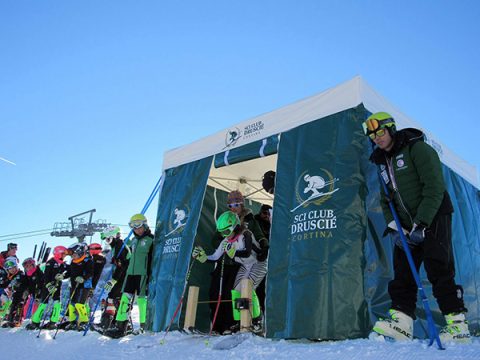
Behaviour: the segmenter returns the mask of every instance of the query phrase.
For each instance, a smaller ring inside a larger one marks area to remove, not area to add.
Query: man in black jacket
[[[390,234],[396,245],[394,249],[394,279],[390,281],[388,290],[391,298],[390,318],[377,321],[373,329],[377,333],[401,340],[411,340],[413,336],[413,326],[418,289],[403,248],[399,230],[405,234],[417,271],[423,263],[435,297],[447,323],[440,333],[440,340],[445,341],[470,342],[470,335],[465,317],[466,310],[463,300],[463,288],[455,283],[455,270],[451,234],[451,223],[453,208],[444,182],[441,163],[435,150],[424,142],[424,134],[419,130],[410,128],[397,131],[395,121],[389,113],[380,112],[371,115],[363,124],[365,133],[376,146],[370,158],[372,162],[380,167],[382,180],[387,184],[390,195],[388,199],[382,190],[382,206],[387,225],[386,233]],[[400,221],[402,229],[398,229],[388,204],[392,202]]]

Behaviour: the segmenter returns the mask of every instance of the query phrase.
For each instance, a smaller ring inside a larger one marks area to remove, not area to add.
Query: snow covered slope
[[[53,331],[45,331],[37,338],[37,331],[27,331],[23,329],[0,329],[0,359],[33,360],[46,359],[50,360],[123,359],[173,359],[177,360],[196,359],[222,360],[227,359],[300,359],[304,360],[311,359],[333,360],[382,359],[409,360],[427,358],[443,360],[480,359],[480,338],[475,338],[472,345],[449,345],[445,351],[437,350],[435,346],[428,347],[427,342],[417,340],[406,344],[385,342],[365,339],[331,342],[322,342],[273,340],[250,336],[241,344],[231,350],[214,350],[215,344],[226,337],[212,337],[207,342],[205,337],[172,332],[167,335],[164,344],[160,344],[165,334],[161,333],[125,337],[119,340],[113,340],[90,331],[85,337],[76,332],[59,332],[56,339],[52,339]]]

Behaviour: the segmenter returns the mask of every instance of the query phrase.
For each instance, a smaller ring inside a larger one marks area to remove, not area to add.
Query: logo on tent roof
[[[237,142],[242,136],[241,132],[239,128],[235,127],[236,128],[229,129],[226,134],[225,141],[226,147],[224,148],[227,148],[235,145]]]
[[[299,178],[296,185],[296,198],[299,204],[289,212],[294,212],[301,207],[306,208],[312,203],[319,205],[328,200],[339,188],[335,188],[335,182],[339,180],[338,178],[334,178],[330,172],[324,169],[320,169],[316,174],[312,174],[308,171],[303,172]],[[300,191],[303,187],[303,192],[301,195]]]

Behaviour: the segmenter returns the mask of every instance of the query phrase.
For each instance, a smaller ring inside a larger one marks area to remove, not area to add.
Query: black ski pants
[[[466,311],[463,300],[463,288],[455,283],[455,270],[451,236],[451,214],[442,215],[438,214],[430,226],[425,232],[425,239],[423,243],[417,246],[409,246],[417,271],[423,262],[428,279],[432,285],[433,294],[437,301],[442,314],[462,312]],[[394,246],[394,279],[390,281],[388,289],[392,302],[391,308],[401,311],[415,319],[415,312],[418,289],[410,268],[405,252],[400,247]]]

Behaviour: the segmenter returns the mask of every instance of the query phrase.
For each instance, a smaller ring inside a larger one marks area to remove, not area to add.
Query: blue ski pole
[[[429,303],[422,285],[412,257],[410,249],[407,242],[406,235],[403,233],[402,228],[400,221],[389,192],[388,187],[383,176],[379,173],[380,178],[381,178],[380,182],[382,183],[383,189],[387,198],[389,207],[394,218],[402,243],[403,248],[407,258],[413,276],[417,285],[422,300],[428,323],[429,335],[430,339],[429,346],[431,346],[435,340],[440,351],[445,349],[442,345],[434,322]]]
[[[141,212],[143,215],[148,209],[159,190],[161,186],[161,181],[163,177],[162,175],[157,182]],[[102,288],[101,292],[95,305],[90,315],[88,324],[85,328],[84,333],[83,331],[83,336],[85,336],[90,328],[93,322],[95,313],[99,305],[106,289]],[[129,233],[125,239],[121,248],[116,256],[119,257],[128,242],[130,238],[133,233],[133,229],[131,229]],[[108,278],[111,279],[113,275],[114,270],[114,266],[113,264]]]

